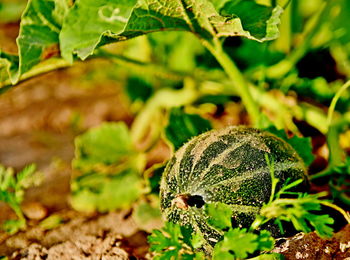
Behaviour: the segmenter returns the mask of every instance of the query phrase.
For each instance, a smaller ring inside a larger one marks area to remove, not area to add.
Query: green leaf
[[[170,142],[174,145],[175,149],[177,149],[180,147],[191,138],[200,134],[212,128],[210,123],[208,120],[204,119],[198,115],[194,114],[188,114],[184,112],[181,108],[174,108],[170,111],[169,122],[167,126],[166,125],[165,132],[166,136]]]
[[[205,210],[208,216],[209,216],[208,223],[213,226],[221,230],[226,229],[231,227],[232,210],[231,210],[230,206],[227,205],[223,203],[209,203],[211,204],[206,204],[206,206]]]
[[[273,254],[263,254],[253,258],[248,259],[250,260],[285,260],[285,257],[281,254],[275,253],[271,253]]]
[[[217,243],[214,248],[213,258],[214,260],[225,259],[230,259],[229,256],[233,257],[230,253],[231,251],[235,257],[244,259],[248,257],[248,254],[254,253],[259,247],[257,240],[258,235],[251,233],[247,233],[246,229],[235,228],[230,230],[224,234],[223,240]]]
[[[142,179],[139,174],[139,173],[134,170],[127,170],[114,176],[107,176],[99,174],[95,174],[95,178],[99,180],[100,185],[90,187],[83,185],[83,183],[78,180],[73,181],[72,188],[72,192],[71,203],[73,208],[80,211],[91,212],[95,211],[104,212],[123,208],[127,208],[131,206],[131,204],[137,200],[143,192],[142,185]]]
[[[191,243],[191,244],[194,249],[197,249],[201,247],[205,242],[205,241],[202,235],[198,233],[194,233],[196,234],[192,234]]]
[[[40,184],[42,179],[40,175],[35,172],[36,166],[33,164],[26,167],[15,175],[13,168],[6,168],[0,164],[0,201],[7,203],[10,208],[15,212],[19,219],[18,221],[16,220],[8,222],[5,226],[5,230],[9,230],[9,232],[17,232],[18,230],[16,227],[17,223],[21,228],[23,220],[25,226],[25,220],[20,206],[25,194],[25,189]]]
[[[2,83],[9,78],[12,84],[16,84],[20,76],[29,70],[43,60],[48,58],[57,53],[58,53],[58,39],[61,28],[61,23],[68,9],[68,0],[30,0],[27,5],[21,17],[20,30],[17,40],[18,50],[18,57],[13,56],[9,59],[10,55],[0,54],[0,79]],[[4,76],[5,69],[7,72],[7,77]]]
[[[292,223],[295,229],[306,233],[311,232],[313,227],[318,235],[322,237],[330,237],[333,231],[333,227],[328,226],[334,224],[334,219],[327,215],[320,215],[321,208],[322,202],[319,198],[325,194],[320,193],[318,194],[299,194],[299,198],[290,198],[286,199],[282,198],[275,199],[275,200],[268,204],[263,206],[260,211],[260,215],[265,217],[269,220],[274,219],[286,221]],[[288,191],[286,194],[291,195]]]
[[[78,210],[91,212],[97,210],[103,212],[121,208],[125,208],[130,207],[133,202],[138,199],[144,191],[143,186],[143,181],[140,174],[140,170],[144,168],[145,160],[144,156],[136,152],[133,147],[127,127],[123,121],[118,123],[105,123],[84,133],[76,138],[75,142],[76,148],[76,156],[73,162],[73,166],[76,174],[73,179],[71,186],[72,194],[71,202],[73,207]]]
[[[274,127],[270,127],[266,129],[266,130],[279,137],[284,140],[292,146],[303,160],[306,166],[309,166],[313,161],[315,157],[312,153],[312,149],[311,138],[309,137],[302,137],[294,136],[290,138],[289,138],[284,130],[278,130]]]
[[[128,159],[128,157],[135,153],[127,127],[122,121],[117,123],[105,123],[95,128],[91,129],[82,135],[78,136],[75,140],[75,158],[72,165],[77,169],[88,169],[88,167],[97,164],[104,164],[108,165],[113,164],[118,164]]]
[[[73,61],[73,54],[77,54],[83,60],[93,53],[94,49],[105,44],[124,40],[149,33],[159,31],[188,31],[208,40],[215,38],[233,36],[242,36],[259,41],[269,40],[277,37],[276,28],[281,10],[274,10],[267,14],[251,17],[247,14],[252,10],[245,10],[245,19],[250,23],[245,26],[252,28],[258,24],[265,23],[265,26],[261,26],[252,33],[243,29],[241,18],[232,15],[229,17],[220,15],[209,0],[157,0],[153,1],[149,0],[122,0],[78,0],[70,11],[64,23],[60,36],[61,52],[63,57],[69,61]],[[265,19],[263,22],[259,19]]]
[[[4,82],[9,79],[10,79],[11,75],[13,75],[17,73],[18,69],[19,60],[18,56],[5,53],[0,50],[0,82]]]
[[[36,171],[36,165],[34,164],[30,164],[20,171],[16,176],[16,183],[17,183],[16,187],[19,188],[29,188],[30,186],[34,186],[40,181],[40,177],[37,175],[33,176]]]
[[[150,244],[150,251],[156,252],[154,259],[162,259],[166,260],[171,259],[190,259],[188,260],[197,259],[204,259],[204,254],[200,252],[195,252],[195,249],[199,248],[204,242],[204,238],[199,234],[193,234],[193,230],[189,228],[170,222],[166,222],[164,228],[161,230],[154,230],[150,236],[148,236],[148,241]]]
[[[20,75],[28,71],[42,60],[50,56],[49,52],[58,44],[58,36],[61,29],[61,22],[65,13],[55,11],[56,4],[61,11],[64,2],[67,6],[67,1],[63,0],[30,0],[21,18],[20,31],[17,41],[19,52],[19,71],[12,79],[13,84],[17,81]]]
[[[14,234],[18,232],[20,230],[25,228],[26,226],[26,224],[25,219],[17,219],[15,220],[6,220],[3,225],[2,227],[4,231],[10,234]]]
[[[329,183],[333,198],[336,198],[349,205],[350,203],[348,192],[350,189],[350,184],[348,180],[350,179],[350,158],[348,155],[343,162],[339,165],[334,166],[331,170],[332,174]]]
[[[61,34],[60,35],[60,45],[62,57],[71,62],[73,61],[73,54],[77,54],[82,59],[84,59],[93,53],[95,48],[104,41],[103,36],[110,37],[116,36],[122,33],[129,19],[137,0],[77,0],[67,16],[63,25]]]
[[[226,16],[232,16],[230,17],[238,16],[242,23],[243,29],[248,32],[249,32],[252,37],[260,40],[261,41],[272,40],[277,38],[279,34],[278,27],[277,27],[280,22],[280,17],[283,11],[283,10],[279,5],[274,8],[268,6],[257,4],[254,0],[236,1],[224,1],[215,1],[217,5],[221,15]]]
[[[310,223],[314,228],[317,234],[321,237],[332,237],[333,233],[333,228],[329,227],[331,226],[328,226],[334,224],[334,219],[332,218],[328,215],[323,215],[307,214],[305,217]]]
[[[258,244],[260,252],[261,251],[268,251],[273,249],[274,247],[275,241],[273,237],[272,237],[270,232],[266,230],[262,230],[259,235],[258,240]]]
[[[5,191],[9,189],[14,189],[16,185],[16,181],[14,177],[14,170],[11,168],[6,168],[2,165],[0,165],[0,189],[1,191]]]
[[[56,214],[53,214],[43,220],[39,223],[40,228],[42,228],[44,230],[48,230],[53,229],[57,227],[63,223],[63,220],[61,216]]]
[[[177,224],[171,223],[172,222],[167,222],[166,221],[165,226],[162,230],[163,231],[158,230],[154,230],[150,236],[148,237],[148,241],[150,244],[150,250],[156,252],[161,252],[168,251],[168,248],[177,253],[182,248],[181,241],[182,235],[181,231],[181,227]]]

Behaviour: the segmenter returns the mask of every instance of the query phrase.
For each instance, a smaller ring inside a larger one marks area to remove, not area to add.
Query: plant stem
[[[333,98],[329,107],[327,117],[327,123],[328,127],[330,127],[332,122],[334,112],[336,104],[339,99],[345,90],[349,87],[350,87],[350,80],[348,80],[337,92]]]
[[[327,176],[333,173],[332,167],[339,165],[342,161],[344,153],[340,146],[339,141],[339,133],[344,125],[349,123],[347,116],[344,115],[339,121],[333,122],[333,117],[336,105],[337,102],[346,89],[350,86],[350,80],[348,80],[337,92],[333,98],[329,107],[327,117],[327,125],[328,129],[327,136],[327,142],[330,154],[329,161],[328,165],[326,169],[318,173],[311,176],[311,180]]]
[[[248,84],[241,72],[236,65],[228,55],[224,51],[220,42],[217,38],[213,38],[215,39],[211,42],[204,40],[202,42],[205,47],[209,50],[219,63],[232,81],[242,99],[242,101],[246,108],[252,120],[254,125],[258,126],[260,122],[260,115],[259,110],[257,104],[254,100],[250,92]]]
[[[316,174],[310,176],[310,179],[313,180],[319,178],[325,177],[329,175],[333,174],[333,167],[338,165],[342,163],[344,153],[340,146],[339,141],[339,134],[341,127],[342,129],[343,124],[347,124],[349,122],[346,120],[342,120],[336,124],[332,124],[329,128],[327,134],[327,142],[330,156],[329,157],[328,164],[327,168],[320,172]]]
[[[326,201],[321,201],[321,204],[328,207],[332,208],[336,210],[343,215],[347,222],[350,224],[350,218],[349,213],[346,212],[346,211],[334,204]]]

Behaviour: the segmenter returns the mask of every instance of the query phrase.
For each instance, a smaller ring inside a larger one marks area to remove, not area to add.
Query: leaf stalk
[[[249,89],[249,85],[241,72],[236,65],[223,49],[220,41],[215,37],[212,42],[206,41],[208,40],[203,40],[202,43],[212,54],[216,59],[222,67],[228,76],[232,81],[242,99],[242,101],[246,108],[248,113],[250,116],[255,126],[259,126],[260,120],[260,116],[259,109],[256,102],[253,98]]]

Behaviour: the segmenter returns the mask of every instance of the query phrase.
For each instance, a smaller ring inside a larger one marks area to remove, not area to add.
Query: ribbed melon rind
[[[263,204],[269,200],[271,192],[271,184],[270,169],[267,164],[265,155],[268,154],[269,158],[273,158],[275,176],[280,180],[280,186],[284,183],[286,179],[296,180],[301,178],[306,179],[306,170],[302,160],[291,146],[281,139],[267,132],[252,128],[239,126],[210,131],[193,138],[178,150],[168,164],[163,174],[160,187],[161,209],[165,218],[169,221],[175,222],[192,227],[196,232],[201,232],[211,245],[220,237],[220,232],[209,226],[206,221],[206,216],[203,208],[189,207],[185,209],[178,208],[172,201],[180,195],[200,195],[206,203],[222,202],[232,207],[238,223],[245,223],[244,218],[250,218],[256,215]]]

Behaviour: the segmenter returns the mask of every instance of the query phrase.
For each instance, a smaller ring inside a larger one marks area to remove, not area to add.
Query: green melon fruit
[[[221,238],[222,232],[209,225],[208,218],[204,209],[204,204],[220,202],[229,205],[233,211],[232,221],[239,227],[249,226],[263,204],[269,201],[271,193],[271,180],[270,169],[266,160],[266,153],[274,162],[274,174],[280,181],[277,191],[288,178],[295,180],[302,178],[306,181],[306,171],[303,161],[289,144],[272,134],[261,130],[241,126],[209,131],[192,139],[181,147],[169,161],[164,171],[161,182],[160,191],[162,213],[166,220],[190,227],[203,235],[208,244],[204,249],[209,250]]]

